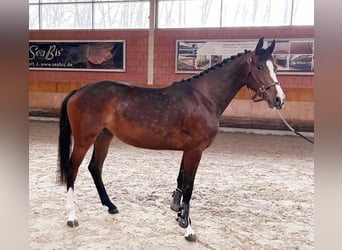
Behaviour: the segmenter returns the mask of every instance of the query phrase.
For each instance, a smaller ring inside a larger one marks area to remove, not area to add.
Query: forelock
[[[271,59],[271,55],[270,52],[269,54],[267,50],[262,48],[259,52],[258,55],[260,61],[265,61],[269,59]]]

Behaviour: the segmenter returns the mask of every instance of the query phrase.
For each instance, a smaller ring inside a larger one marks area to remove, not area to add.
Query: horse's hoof
[[[112,214],[116,214],[119,213],[119,209],[118,211],[117,207],[112,207],[114,208],[109,208],[108,211],[108,213]]]
[[[69,221],[67,221],[67,225],[70,227],[76,227],[80,224],[78,224],[78,220],[76,218],[75,220]]]
[[[197,241],[197,237],[196,234],[188,234],[190,235],[186,235],[184,236],[187,241],[193,242]]]

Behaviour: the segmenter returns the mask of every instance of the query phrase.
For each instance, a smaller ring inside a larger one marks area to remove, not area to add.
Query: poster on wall
[[[292,40],[288,41],[282,40],[284,41],[277,41],[276,46],[273,53],[274,56],[277,61],[279,71],[298,72],[314,72],[314,41],[304,41],[306,40],[300,41]]]
[[[104,41],[29,41],[29,70],[61,70],[94,71],[104,71],[125,72],[125,42],[121,40],[111,40],[109,41]]]
[[[258,40],[176,40],[176,73],[197,73],[211,67],[224,59],[242,52],[246,50],[254,50]],[[273,53],[278,65],[278,72],[281,74],[313,74],[314,70],[314,44],[313,39],[291,39],[283,40],[276,40],[276,46]],[[270,45],[273,40],[265,40],[265,47]]]

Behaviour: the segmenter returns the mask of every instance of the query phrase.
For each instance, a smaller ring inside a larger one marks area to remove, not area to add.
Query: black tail
[[[65,174],[70,166],[69,162],[70,158],[71,144],[71,129],[67,113],[67,104],[72,95],[77,91],[75,90],[74,90],[66,96],[62,103],[61,107],[59,125],[60,132],[59,134],[58,157],[58,170],[57,170],[59,177],[59,181],[57,181],[61,184],[66,183],[66,179]]]

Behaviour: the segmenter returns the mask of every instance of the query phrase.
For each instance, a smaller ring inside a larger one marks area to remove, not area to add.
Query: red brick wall
[[[29,72],[29,77],[30,83],[35,82],[56,82],[60,83],[77,82],[86,83],[103,79],[110,79],[129,82],[141,85],[147,85],[148,30],[90,30],[64,31],[59,30],[57,31],[30,31],[29,36],[29,40],[97,40],[106,39],[110,40],[121,39],[126,41],[126,72],[104,72],[40,71],[33,70]],[[313,38],[314,30],[311,26],[309,27],[291,27],[247,28],[235,28],[175,29],[155,29],[155,36],[154,59],[154,81],[153,86],[164,86],[181,79],[190,77],[192,75],[186,74],[175,74],[176,40],[185,39],[257,39],[263,36],[266,38]],[[284,87],[297,88],[313,88],[313,76],[279,76],[280,80]]]
[[[29,40],[126,40],[126,72],[101,72],[57,71],[39,71],[33,70],[29,71],[29,109],[50,110],[59,110],[60,103],[66,94],[73,89],[94,81],[109,79],[127,82],[140,85],[147,86],[148,62],[148,30],[126,30],[63,30],[29,31]],[[191,74],[175,74],[176,40],[187,39],[257,39],[263,36],[267,39],[292,38],[314,38],[314,26],[304,27],[267,27],[239,28],[205,28],[183,29],[156,29],[154,35],[154,79],[152,87],[158,87],[165,86],[177,81],[191,77]],[[283,114],[292,121],[309,124],[313,128],[314,89],[313,76],[297,75],[279,75],[279,79],[286,94],[287,106]],[[269,110],[251,102],[248,92],[244,87],[234,99],[234,101],[223,115],[223,119],[242,118],[251,117],[255,119],[278,119]]]

